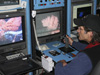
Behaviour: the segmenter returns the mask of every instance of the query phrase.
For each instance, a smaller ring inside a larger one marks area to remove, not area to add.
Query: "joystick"
[[[64,37],[65,42],[65,46],[67,49],[69,45],[68,41],[68,38],[66,37]]]
[[[69,44],[68,42],[68,38],[64,36],[62,36],[61,39],[64,39],[65,43],[65,47],[68,48]]]
[[[64,39],[65,43],[65,47],[58,48],[60,49],[60,50],[64,52],[64,54],[69,53],[75,51],[73,49],[69,47],[69,41],[67,37],[62,36],[61,39]]]

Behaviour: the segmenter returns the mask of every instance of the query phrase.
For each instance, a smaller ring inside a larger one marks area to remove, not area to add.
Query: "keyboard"
[[[18,53],[14,54],[6,56],[7,60],[12,60],[10,59],[18,58],[24,56],[26,56],[22,53]]]
[[[25,55],[24,57],[23,54],[21,54],[22,56],[19,56],[19,54],[13,54],[13,55],[9,55],[9,57],[7,56],[8,59],[4,61],[0,62],[0,70],[1,72],[0,73],[3,73],[3,75],[21,75],[26,73],[31,72],[40,68],[40,67],[38,64],[35,63],[34,61],[32,61],[32,59],[30,58],[30,55]],[[13,59],[11,59],[12,58],[12,56],[14,56]],[[11,58],[10,57],[11,56]],[[17,56],[18,56],[18,57]],[[16,58],[15,57],[16,57]],[[10,59],[9,59],[10,58]]]
[[[18,59],[18,60],[11,61],[0,64],[0,67],[3,72],[7,74],[4,75],[12,75],[20,72],[25,71],[32,68],[32,65],[28,65],[30,64],[25,60]]]

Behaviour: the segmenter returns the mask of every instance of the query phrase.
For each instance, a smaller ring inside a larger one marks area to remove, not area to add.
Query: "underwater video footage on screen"
[[[23,41],[23,36],[22,23],[22,17],[20,16],[18,17],[13,17],[0,19],[0,45],[3,45],[10,44],[18,42]]]

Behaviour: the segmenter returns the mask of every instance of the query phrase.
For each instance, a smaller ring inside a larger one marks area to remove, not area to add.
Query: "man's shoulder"
[[[100,45],[95,45],[97,46],[94,46],[90,48],[84,49],[87,50],[96,49],[100,49]]]
[[[89,53],[89,54],[92,53],[94,54],[95,53],[100,53],[100,45],[96,45],[96,46],[89,48],[86,49],[82,52]]]

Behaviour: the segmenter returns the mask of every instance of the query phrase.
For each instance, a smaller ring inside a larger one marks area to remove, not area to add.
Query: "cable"
[[[33,25],[35,37],[38,48],[40,51],[42,50],[39,43],[37,36],[35,24],[35,21],[33,19]]]

